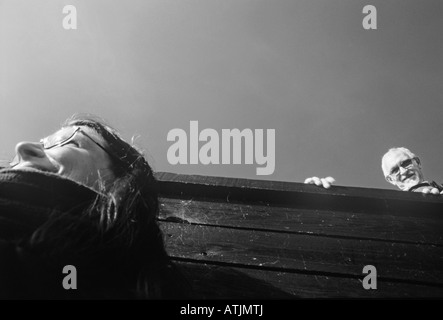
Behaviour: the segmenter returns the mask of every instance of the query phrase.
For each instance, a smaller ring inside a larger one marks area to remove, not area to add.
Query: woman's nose
[[[46,157],[42,144],[37,142],[21,142],[16,145],[15,151],[19,159],[18,160],[28,161],[32,161],[32,159],[37,158],[42,158]]]

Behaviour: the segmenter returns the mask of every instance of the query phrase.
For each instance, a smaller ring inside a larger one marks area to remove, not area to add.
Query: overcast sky
[[[155,170],[191,174],[302,182],[306,177],[332,175],[339,185],[394,189],[384,181],[380,165],[381,156],[391,146],[406,146],[421,157],[427,179],[443,182],[442,158],[443,120],[443,0],[385,0],[381,1],[335,0],[74,0],[0,0],[0,157],[13,157],[15,144],[23,140],[35,141],[56,130],[64,119],[77,112],[89,112],[103,117],[127,138],[137,135],[136,144],[143,148]],[[169,165],[166,152],[172,144],[166,137],[170,129],[181,128],[188,132],[190,120],[199,120],[199,129],[276,129],[275,172],[268,176],[256,176],[256,165]],[[64,30],[62,8],[69,4],[76,6],[78,18],[78,30]],[[364,30],[362,8],[369,3],[377,8],[377,30]]]

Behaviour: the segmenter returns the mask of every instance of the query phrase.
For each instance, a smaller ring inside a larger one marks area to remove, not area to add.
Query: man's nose
[[[403,174],[408,170],[402,167],[400,167],[399,170],[400,170],[400,174]]]
[[[30,142],[24,141],[26,142],[21,142],[16,145],[15,149],[16,153],[19,158],[19,160],[28,161],[29,161],[36,158],[44,158],[46,155],[43,148],[42,144],[37,142]]]

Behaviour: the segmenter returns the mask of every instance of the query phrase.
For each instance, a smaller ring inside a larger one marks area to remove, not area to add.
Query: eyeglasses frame
[[[122,160],[117,156],[113,154],[109,151],[106,148],[96,141],[80,127],[77,127],[71,135],[67,138],[61,141],[60,141],[53,145],[46,147],[45,146],[45,139],[41,139],[40,142],[45,150],[47,150],[51,149],[55,147],[59,147],[64,145],[71,141],[74,136],[79,132],[80,132],[87,137],[111,157],[118,161]],[[17,164],[14,158],[13,160],[10,164],[11,168],[18,164],[18,161]]]
[[[417,165],[421,164],[420,163],[420,161],[418,157],[414,157],[412,158],[406,159],[400,162],[403,163],[404,161],[411,160],[411,163],[405,167],[400,164],[398,165],[398,169],[397,173],[391,173],[384,177],[389,182],[394,182],[398,177],[400,173],[400,167],[404,169],[407,169],[413,166],[414,164],[414,160]]]

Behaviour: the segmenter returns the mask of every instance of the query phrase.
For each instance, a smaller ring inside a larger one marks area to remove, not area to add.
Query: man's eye
[[[72,140],[68,142],[64,145],[73,145],[77,147],[79,147],[79,143],[73,140]]]

